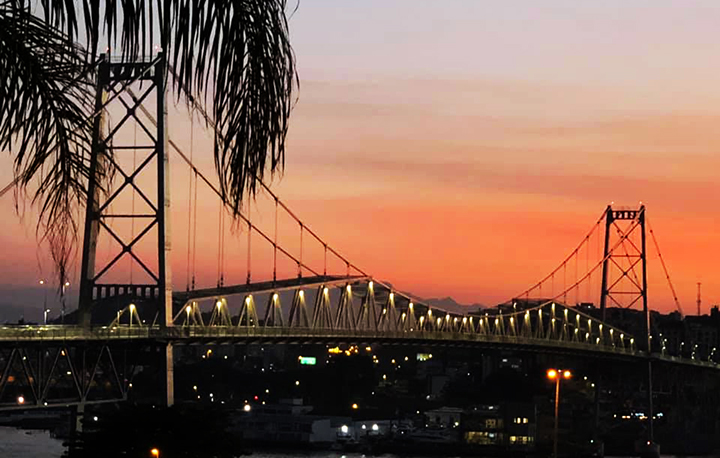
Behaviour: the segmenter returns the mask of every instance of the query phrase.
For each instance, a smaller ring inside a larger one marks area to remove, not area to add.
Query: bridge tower
[[[649,444],[653,442],[653,399],[651,354],[652,350],[650,312],[648,306],[647,283],[646,220],[645,206],[641,204],[638,208],[614,208],[610,204],[605,211],[605,234],[603,256],[603,268],[601,282],[601,321],[606,322],[607,305],[628,309],[641,303],[643,314],[642,332],[645,337],[643,343],[647,352],[648,431]]]
[[[157,303],[159,324],[164,327],[172,324],[172,285],[169,259],[170,243],[170,211],[166,95],[165,81],[166,77],[165,56],[160,52],[154,59],[131,62],[113,62],[106,54],[100,57],[98,71],[92,146],[89,169],[89,178],[83,244],[78,313],[78,324],[89,328],[93,307],[101,299],[124,296],[130,301],[134,298],[147,299]],[[140,284],[129,282],[105,281],[109,273],[121,259],[130,256],[151,281]],[[121,247],[108,263],[98,264],[96,256],[99,237],[102,231]],[[124,198],[133,191],[138,195],[141,209],[119,214],[112,211],[111,205]],[[150,125],[140,114],[138,109],[153,92],[155,97],[157,125]],[[141,259],[136,249],[140,242],[153,237],[157,247],[157,259]],[[156,169],[156,192],[154,197],[151,189],[142,189],[139,178],[140,173],[152,167],[153,161]],[[141,144],[129,144],[127,138],[123,141],[117,133],[133,119],[136,124],[134,132],[142,135]],[[106,110],[111,103],[125,110],[119,122],[106,128]],[[112,222],[137,224],[140,232],[124,238],[117,229],[112,227]],[[130,169],[120,166],[120,155],[139,152],[140,159]],[[110,173],[121,181],[116,190],[103,189],[102,185]],[[141,96],[131,98],[123,90],[134,83],[142,83]]]
[[[109,56],[101,55],[97,69],[95,113],[86,205],[78,311],[78,325],[90,328],[93,309],[100,300],[110,298],[127,299],[128,304],[138,298],[157,305],[157,323],[162,327],[172,326],[172,287],[170,261],[170,207],[166,91],[166,59],[162,52],[151,58],[140,59],[133,62],[114,62]],[[142,283],[124,282],[108,281],[109,273],[124,258],[129,256],[149,280]],[[174,404],[173,348],[168,342],[164,347],[165,396],[167,405]],[[98,241],[102,232],[121,247],[106,263],[97,263]],[[142,116],[140,108],[147,99],[151,100],[154,93],[156,122]],[[143,260],[137,248],[146,239],[156,247],[156,256],[147,256]],[[111,125],[106,118],[107,109],[112,103],[123,112],[120,119]],[[129,212],[117,213],[113,211],[113,202],[123,209],[128,206],[119,204],[132,192],[133,209]],[[128,135],[118,134],[124,126],[132,124],[131,119],[135,122],[132,144],[127,139]],[[119,183],[116,190],[103,189],[109,174],[114,174]],[[130,167],[121,164],[121,156],[130,153],[139,156]],[[121,225],[131,222],[133,229],[130,236],[119,231],[111,222]],[[124,91],[134,84],[140,84],[139,96]],[[153,177],[143,186],[141,175],[144,169]],[[140,204],[136,211],[135,194]],[[140,232],[133,233],[136,226]]]
[[[640,303],[645,316],[643,332],[650,334],[647,294],[646,222],[645,215],[645,208],[642,204],[638,209],[614,208],[609,205],[605,212],[605,231],[600,305],[601,311],[601,320],[606,321],[606,310],[608,306],[614,306],[622,308],[631,308]]]

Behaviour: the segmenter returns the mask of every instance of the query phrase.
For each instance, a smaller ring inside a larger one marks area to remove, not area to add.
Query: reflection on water
[[[8,427],[0,427],[0,458],[60,458],[65,450],[61,440],[52,438],[48,431],[24,430]],[[275,452],[259,451],[250,455],[255,458],[295,458],[299,457],[316,458],[365,458],[365,455],[353,453],[344,453],[328,451]],[[378,458],[396,458],[396,455],[377,455]],[[407,455],[402,458],[412,458]],[[668,456],[664,458],[674,458]]]

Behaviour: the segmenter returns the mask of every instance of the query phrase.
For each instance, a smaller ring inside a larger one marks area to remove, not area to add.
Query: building
[[[536,439],[537,417],[535,405],[527,403],[512,403],[508,402],[495,405],[479,405],[465,411],[463,426],[465,443],[478,446],[492,446],[503,449],[530,450],[534,448]]]

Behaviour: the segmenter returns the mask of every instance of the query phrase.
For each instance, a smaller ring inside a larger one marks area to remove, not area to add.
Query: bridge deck
[[[580,354],[602,358],[647,359],[647,352],[625,348],[604,346],[583,342],[571,342],[544,338],[437,331],[380,331],[269,327],[217,326],[213,327],[177,326],[162,328],[158,326],[106,326],[87,329],[79,326],[10,326],[0,327],[0,345],[13,345],[73,343],[126,342],[184,345],[203,344],[289,343],[294,344],[378,343],[416,345],[471,346],[501,349]],[[703,361],[653,353],[653,360],[672,363],[720,369],[720,365],[711,361]]]

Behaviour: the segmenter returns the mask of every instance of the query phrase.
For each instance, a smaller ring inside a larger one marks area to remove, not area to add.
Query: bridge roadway
[[[27,346],[37,344],[67,344],[74,345],[86,343],[133,343],[155,345],[223,345],[246,344],[338,344],[342,343],[363,345],[376,343],[380,344],[399,345],[467,347],[503,350],[539,352],[609,359],[634,360],[647,360],[647,352],[635,349],[534,337],[439,331],[378,331],[298,328],[300,327],[224,326],[203,327],[199,326],[138,326],[124,325],[87,328],[70,325],[31,326],[0,326],[0,346]],[[720,369],[719,363],[655,353],[651,356],[654,361],[716,369]]]

